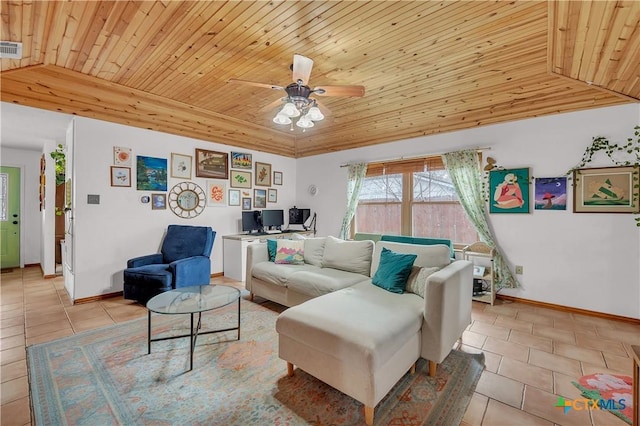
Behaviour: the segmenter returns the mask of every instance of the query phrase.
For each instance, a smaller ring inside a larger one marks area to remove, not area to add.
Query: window
[[[425,158],[393,162],[369,164],[359,199],[359,203],[356,213],[356,228],[358,232],[403,235],[422,237],[445,238],[457,243],[470,243],[478,240],[478,236],[473,226],[468,220],[449,176],[440,157]]]

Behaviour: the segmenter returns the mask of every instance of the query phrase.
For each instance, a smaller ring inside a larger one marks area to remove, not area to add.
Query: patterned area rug
[[[614,375],[599,373],[593,374],[581,377],[577,382],[572,382],[582,393],[583,397],[593,400],[595,404],[617,416],[629,424],[632,424],[633,408],[634,401],[633,401],[632,378],[628,376]]]
[[[241,340],[237,342],[235,332],[199,336],[195,352],[193,371],[187,372],[189,361],[188,338],[152,342],[152,353],[147,355],[147,320],[143,319],[91,331],[27,348],[32,410],[36,425],[111,425],[115,424],[134,425],[204,424],[209,425],[364,425],[363,405],[298,369],[293,377],[286,377],[286,363],[277,357],[276,311],[243,299]],[[421,359],[416,375],[407,374],[375,409],[376,425],[451,425],[460,423],[484,366],[483,356],[453,351],[438,369],[437,377],[427,377],[428,365]],[[188,332],[189,316],[153,315],[153,337]],[[203,330],[225,328],[236,323],[237,306],[229,306],[203,315]]]

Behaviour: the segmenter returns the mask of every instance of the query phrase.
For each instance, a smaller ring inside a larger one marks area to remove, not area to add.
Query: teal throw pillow
[[[269,261],[274,262],[276,257],[277,247],[277,240],[273,239],[267,239],[267,245]]]
[[[379,266],[371,282],[377,286],[394,293],[403,293],[409,276],[411,272],[413,264],[417,257],[415,254],[400,254],[383,247],[381,252]]]

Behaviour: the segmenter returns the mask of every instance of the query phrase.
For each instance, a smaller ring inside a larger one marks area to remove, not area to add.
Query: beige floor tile
[[[538,325],[544,325],[553,326],[553,318],[546,316],[540,314],[535,312],[522,311],[518,313],[516,319],[528,322],[532,322]]]
[[[485,342],[487,338],[485,335],[478,334],[471,331],[464,331],[462,337],[462,343],[469,346],[473,346],[478,348],[482,348],[482,347]]]
[[[628,343],[635,345],[640,345],[640,333],[632,331],[626,330],[621,330],[613,328],[605,328],[597,326],[598,335],[606,339],[615,340]]]
[[[626,422],[618,417],[607,410],[591,410],[591,415],[593,426],[630,426]]]
[[[553,426],[553,423],[536,416],[523,411],[519,410],[495,400],[491,399],[489,401],[482,425],[483,426]]]
[[[553,392],[555,395],[562,396],[569,399],[577,399],[582,398],[581,391],[571,382],[577,381],[580,377],[574,377],[563,374],[557,372],[553,372],[554,382],[554,388]]]
[[[0,321],[4,322],[6,320],[13,319],[11,318],[19,317],[23,316],[23,311],[21,310],[11,310],[7,311],[4,311],[0,312]]]
[[[604,356],[607,368],[612,370],[619,371],[625,374],[632,376],[633,374],[633,362],[632,358],[608,354],[605,353]]]
[[[489,313],[493,313],[499,315],[499,316],[515,318],[518,312],[518,309],[511,305],[499,304],[492,305],[494,306],[489,305],[485,308],[485,312]]]
[[[528,361],[529,353],[529,347],[522,345],[498,339],[492,337],[488,337],[483,347],[483,350],[502,355],[504,357],[526,362]]]
[[[23,311],[24,309],[24,304],[21,302],[18,302],[14,303],[0,304],[0,312],[11,311],[18,310]]]
[[[507,340],[509,335],[510,330],[507,328],[499,327],[481,322],[474,321],[470,331],[480,334],[497,338],[503,340]]]
[[[494,324],[494,325],[511,329],[512,330],[518,330],[518,331],[531,334],[533,327],[533,322],[516,319],[499,315]]]
[[[29,425],[31,421],[31,414],[29,402],[29,397],[24,397],[1,406],[1,422],[2,426],[18,426]]]
[[[582,376],[582,369],[579,361],[554,354],[549,353],[535,349],[530,349],[530,353],[529,364],[566,374],[577,378]]]
[[[571,313],[565,311],[557,310],[546,308],[539,307],[535,309],[535,313],[556,319],[565,319],[569,321],[573,319]]]
[[[14,348],[8,349],[0,351],[0,365],[4,365],[18,361],[26,359],[26,354],[25,347],[16,347]]]
[[[570,409],[566,414],[562,407],[557,407],[559,401],[558,396],[552,393],[544,391],[532,386],[526,386],[524,398],[523,410],[528,413],[542,418],[562,426],[585,426],[591,424],[590,415],[588,410],[582,410]]]
[[[25,346],[25,338],[23,334],[13,336],[4,338],[4,337],[0,339],[0,350],[9,349],[16,347]]]
[[[536,336],[514,330],[510,332],[509,341],[515,343],[552,353],[553,349],[553,340],[549,338]]]
[[[105,309],[101,306],[96,304],[92,306],[92,309],[76,310],[70,310],[74,307],[67,308],[67,313],[69,320],[73,323],[86,320],[97,318],[110,318]]]
[[[572,320],[562,319],[554,319],[554,328],[569,331],[578,332],[589,335],[593,337],[597,337],[596,327],[593,325],[579,323]]]
[[[0,338],[5,338],[14,336],[24,334],[24,326],[22,325],[18,325],[16,326],[8,327],[0,329]]]
[[[104,316],[77,321],[72,322],[72,326],[75,332],[78,333],[84,331],[90,330],[116,324],[105,312]]]
[[[501,355],[485,351],[484,353],[485,357],[485,370],[495,373],[497,373],[500,364],[502,359]]]
[[[631,376],[631,373],[627,373],[620,371],[607,368],[598,365],[594,365],[584,362],[581,363],[583,373],[579,376],[594,374],[599,373],[604,373],[608,374],[615,375]]]
[[[26,327],[26,335],[27,339],[41,335],[55,332],[72,328],[68,320],[64,319],[38,325],[31,327]]]
[[[64,329],[49,333],[42,334],[31,338],[27,337],[27,345],[31,345],[48,342],[54,340],[69,336],[74,334],[73,330],[69,324],[69,327]]]
[[[23,376],[18,378],[4,382],[0,383],[0,397],[2,405],[29,396],[28,380],[26,376]]]
[[[633,333],[640,334],[640,325],[636,323],[631,323],[619,321],[611,321],[611,325],[616,329],[624,331],[628,331]]]
[[[538,388],[549,392],[553,392],[553,376],[550,370],[505,357],[502,361],[499,368],[498,373],[503,376],[508,377],[524,384],[534,386]]]
[[[533,330],[533,334],[541,337],[545,337],[558,341],[568,343],[575,344],[575,333],[572,331],[562,330],[551,327],[539,325],[535,324]]]
[[[25,320],[25,327],[30,328],[45,324],[50,323],[61,321],[68,321],[67,315],[60,305],[60,310],[52,312],[42,313],[40,316],[36,311],[27,312]]]
[[[2,382],[16,379],[27,375],[27,370],[26,359],[21,360],[3,365],[0,368],[0,378]]]
[[[553,353],[561,356],[587,362],[596,365],[606,366],[601,352],[593,349],[584,348],[574,345],[561,342],[554,342],[554,349]]]
[[[483,395],[476,393],[474,393],[469,404],[462,421],[469,426],[480,426],[482,422],[485,412],[489,398]]]
[[[484,370],[476,388],[476,392],[509,405],[516,408],[520,408],[522,401],[524,386],[525,385],[512,379],[496,374]]]
[[[25,321],[24,316],[17,316],[19,317],[14,317],[0,321],[2,328],[12,327],[17,326],[24,326]]]
[[[497,314],[489,313],[487,313],[483,311],[472,311],[471,317],[474,322],[478,321],[481,322],[489,324],[493,324],[496,320],[497,318]]]
[[[627,356],[627,353],[622,343],[614,340],[607,340],[600,337],[593,337],[576,331],[576,342],[578,346],[597,350],[614,355],[623,356]]]

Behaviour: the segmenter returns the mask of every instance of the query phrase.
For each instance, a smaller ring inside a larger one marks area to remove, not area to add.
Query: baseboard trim
[[[640,319],[605,313],[572,307],[531,300],[507,295],[496,294],[496,298],[508,301],[521,303],[541,307],[567,312],[574,313],[606,319],[630,323],[640,325]]]
[[[80,304],[89,303],[93,302],[121,296],[123,295],[123,291],[119,291],[119,292],[110,293],[93,296],[85,298],[77,299],[74,300],[73,304]]]
[[[58,276],[54,274],[52,275],[43,275],[43,278],[46,279],[52,279],[57,277]]]
[[[224,273],[223,272],[219,272],[217,273],[213,273],[209,276],[212,278],[220,277],[224,275]]]

